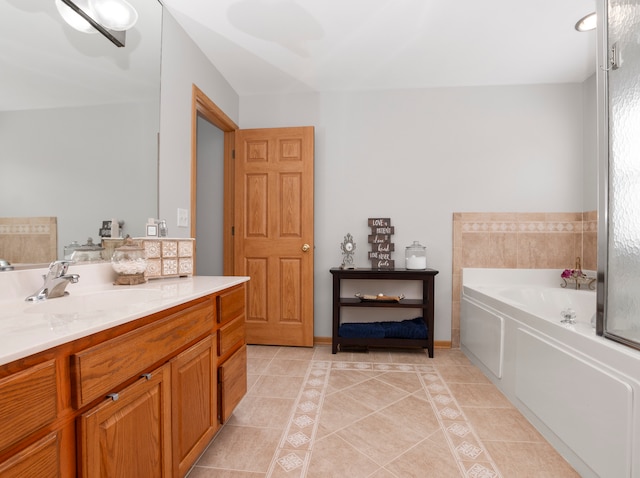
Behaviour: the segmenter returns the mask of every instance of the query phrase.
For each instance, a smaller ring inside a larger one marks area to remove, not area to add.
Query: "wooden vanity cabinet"
[[[147,478],[184,477],[246,392],[246,351],[244,331],[245,303],[245,285],[241,284],[205,297],[162,311],[0,367],[0,478],[48,478],[143,477]]]
[[[210,335],[174,358],[159,369],[142,377],[117,395],[116,399],[108,397],[99,405],[82,415],[80,426],[82,476],[88,478],[104,478],[116,476],[124,478],[185,476],[193,464],[219,429],[216,378],[216,335]]]

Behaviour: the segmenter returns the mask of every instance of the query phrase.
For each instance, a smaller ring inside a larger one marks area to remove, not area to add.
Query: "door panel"
[[[268,238],[268,218],[267,214],[268,200],[268,176],[265,174],[248,174],[246,177],[246,193],[247,213],[245,216],[245,231],[246,237],[255,238]]]
[[[262,258],[245,258],[246,269],[244,273],[251,277],[251,293],[248,300],[247,321],[255,324],[257,322],[267,322],[267,285],[268,281],[267,274],[268,273],[267,260]]]
[[[280,286],[282,290],[287,290],[289,293],[282,297],[281,312],[281,317],[282,321],[302,323],[301,307],[302,297],[300,285],[302,280],[303,265],[301,260],[297,259],[282,258],[280,262]]]
[[[239,130],[236,135],[235,186],[235,275],[249,275],[252,279],[248,284],[247,343],[259,344],[313,346],[313,127],[268,129]]]

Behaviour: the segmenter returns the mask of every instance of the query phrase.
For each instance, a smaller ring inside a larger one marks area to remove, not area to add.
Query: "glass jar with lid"
[[[411,245],[406,247],[405,254],[405,268],[412,270],[422,270],[426,269],[427,265],[426,260],[426,247],[421,245],[418,241],[414,241]]]
[[[145,256],[144,248],[127,235],[122,246],[115,249],[111,261],[112,267],[117,274],[115,285],[134,285],[144,283],[147,281],[145,274],[147,263]]]
[[[67,260],[71,260],[73,254],[77,249],[81,247],[80,243],[76,241],[74,241],[69,244],[65,246],[64,247],[64,259]]]
[[[103,247],[93,242],[93,238],[89,237],[86,244],[79,246],[75,247],[71,255],[70,259],[76,262],[97,261],[103,260],[101,254],[104,249]],[[74,245],[73,243],[65,247],[65,257],[67,249]]]

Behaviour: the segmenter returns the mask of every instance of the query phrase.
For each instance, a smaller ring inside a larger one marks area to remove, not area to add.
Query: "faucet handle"
[[[66,274],[69,266],[71,262],[67,260],[59,260],[51,263],[49,267],[49,275],[53,274],[56,278]]]

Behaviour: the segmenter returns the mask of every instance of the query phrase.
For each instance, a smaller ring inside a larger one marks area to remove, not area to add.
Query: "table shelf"
[[[403,299],[399,302],[390,302],[362,301],[357,298],[340,298],[339,303],[342,307],[375,307],[398,308],[422,308],[424,302],[419,299]]]
[[[429,357],[433,358],[434,312],[434,290],[435,276],[439,272],[432,269],[418,270],[396,269],[349,269],[334,268],[330,269],[333,278],[333,319],[332,342],[332,353],[335,354],[341,346],[411,347],[422,347],[428,350]],[[368,337],[356,338],[339,336],[339,330],[341,322],[341,311],[342,307],[352,307],[414,309],[421,309],[423,318],[427,327],[427,339],[393,338],[372,338]],[[342,280],[387,280],[422,281],[422,299],[402,299],[398,302],[388,302],[362,301],[357,298],[351,298],[341,297],[341,284]]]

